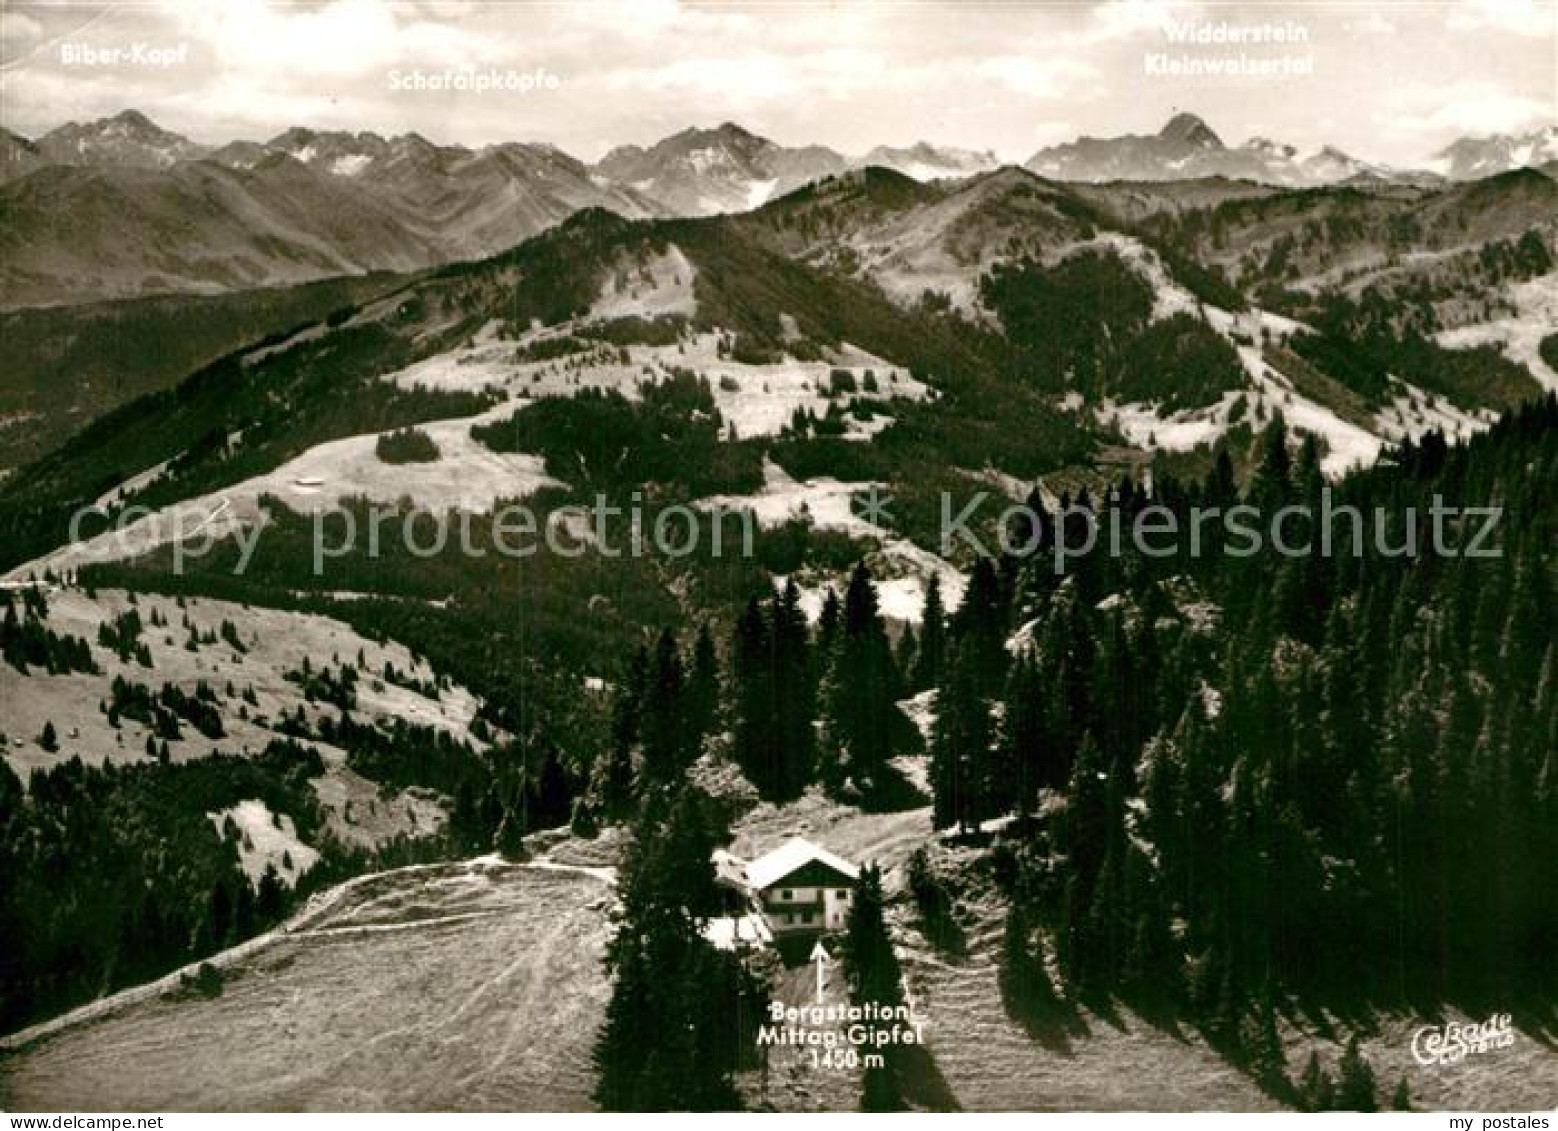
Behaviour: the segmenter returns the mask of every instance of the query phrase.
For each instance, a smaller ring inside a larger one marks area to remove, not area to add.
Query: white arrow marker
[[[824,999],[825,969],[826,965],[832,961],[831,957],[820,939],[816,942],[808,960],[816,963],[817,979],[817,1004],[822,1004]]]

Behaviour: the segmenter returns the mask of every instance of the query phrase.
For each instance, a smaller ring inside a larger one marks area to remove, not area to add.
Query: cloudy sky
[[[61,124],[138,108],[164,126],[205,142],[270,137],[288,125],[421,133],[437,141],[542,140],[589,159],[622,142],[648,143],[684,127],[734,120],[786,144],[817,142],[849,152],[919,140],[993,150],[1017,161],[1044,145],[1078,136],[1154,131],[1175,111],[1197,112],[1230,143],[1260,134],[1311,149],[1330,142],[1363,157],[1406,165],[1424,158],[1458,135],[1526,130],[1558,119],[1558,0],[1446,0],[1436,3],[1159,3],[1148,0],[871,3],[856,1],[713,4],[652,0],[560,4],[517,0],[174,0],[126,3],[0,3],[0,124],[30,137]],[[1148,74],[1152,55],[1291,59],[1305,75],[1199,79]],[[397,90],[408,75],[470,69],[551,75],[540,89],[483,93]],[[1209,46],[1175,38],[1197,28],[1201,34],[1282,32],[1299,42]],[[125,52],[118,63],[80,63],[80,46]]]

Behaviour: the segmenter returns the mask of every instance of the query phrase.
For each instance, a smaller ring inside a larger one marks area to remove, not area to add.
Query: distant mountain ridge
[[[1425,178],[1478,179],[1524,167],[1540,168],[1558,159],[1558,123],[1521,134],[1497,134],[1459,138],[1414,169],[1400,170],[1353,156],[1330,144],[1308,154],[1294,146],[1258,136],[1232,147],[1194,112],[1175,114],[1156,134],[1081,138],[1041,149],[1023,163],[1034,171],[1057,180],[1180,179],[1214,175],[1241,176],[1280,185],[1332,183],[1360,175],[1389,176],[1416,182]],[[179,162],[209,158],[228,165],[247,166],[277,151],[337,175],[356,176],[373,162],[392,158],[451,161],[501,150],[566,155],[550,144],[505,142],[477,148],[433,143],[415,132],[387,138],[371,131],[324,131],[294,125],[267,141],[239,140],[207,147],[159,126],[138,110],[128,109],[112,117],[86,123],[69,122],[32,140],[0,127],[0,181],[14,179],[47,164],[167,168]],[[620,145],[588,168],[593,175],[624,183],[660,184],[667,204],[702,181],[704,214],[718,201],[746,205],[751,183],[777,182],[769,197],[844,169],[878,165],[924,180],[989,171],[1002,163],[993,151],[942,146],[923,141],[904,147],[880,145],[855,158],[822,145],[784,146],[728,120],[713,128],[688,128],[648,146]]]
[[[1050,179],[1081,182],[1182,180],[1216,176],[1257,181],[1287,187],[1304,187],[1345,182],[1356,179],[1411,184],[1437,183],[1443,177],[1431,171],[1399,170],[1361,160],[1329,145],[1312,154],[1301,154],[1296,147],[1259,137],[1230,148],[1204,121],[1190,113],[1179,113],[1155,135],[1126,135],[1110,138],[1085,137],[1038,151],[1024,164],[1027,168]],[[1518,167],[1509,163],[1494,169],[1490,160],[1487,175]]]
[[[12,135],[2,139],[5,168],[19,174],[0,187],[0,306],[38,306],[165,293],[216,293],[387,270],[402,272],[495,253],[549,228],[584,208],[602,207],[631,218],[657,214],[660,206],[631,190],[597,180],[586,165],[550,146],[509,143],[477,150],[434,144],[414,133],[387,139],[375,134],[289,129],[267,142],[237,141],[213,150],[194,145],[129,111],[115,118],[53,131],[34,145]]]
[[[218,147],[202,146],[130,110],[91,123],[68,123],[33,140],[0,130],[0,307],[38,306],[171,293],[217,293],[381,270],[408,271],[502,251],[585,208],[603,208],[629,218],[745,213],[821,179],[876,165],[923,183],[988,174],[1001,166],[995,153],[917,143],[907,147],[879,146],[856,158],[823,146],[785,146],[732,123],[681,131],[650,146],[619,146],[591,165],[549,144],[508,142],[476,148],[435,143],[416,133],[387,137],[375,133],[290,128],[265,141],[237,140]],[[1154,135],[1088,138],[1041,150],[1024,167],[1049,180],[1075,182],[1186,182],[1216,177],[1292,188],[1331,184],[1425,187],[1474,173],[1478,178],[1526,165],[1552,167],[1558,151],[1554,128],[1520,138],[1463,139],[1441,153],[1442,172],[1404,172],[1369,163],[1330,147],[1305,156],[1289,145],[1258,138],[1232,148],[1201,118],[1181,112]]]
[[[965,176],[995,167],[995,156],[920,144],[904,149],[877,148],[863,162],[818,146],[788,149],[729,122],[711,130],[689,129],[648,148],[621,147],[592,167],[549,144],[509,142],[477,148],[437,144],[413,132],[397,136],[291,127],[266,141],[237,140],[215,148],[195,144],[132,110],[88,124],[68,123],[34,142],[9,132],[0,136],[0,307],[39,306],[180,292],[217,293],[382,270],[405,271],[493,254],[553,226],[580,210],[599,207],[630,218],[743,212],[830,174],[869,163],[887,165],[923,179]]]
[[[1459,139],[1436,155],[1436,166],[1446,175],[1454,180],[1477,179],[1523,167],[1544,168],[1558,162],[1558,124],[1521,135],[1493,135],[1485,137]]]
[[[624,146],[608,152],[594,168],[600,176],[627,184],[659,201],[669,212],[683,216],[747,211],[821,178],[856,168],[880,165],[921,181],[988,172],[1001,164],[994,153],[936,146],[924,141],[905,148],[879,146],[855,159],[823,146],[786,147],[754,134],[731,121],[712,129],[687,129],[650,147]]]

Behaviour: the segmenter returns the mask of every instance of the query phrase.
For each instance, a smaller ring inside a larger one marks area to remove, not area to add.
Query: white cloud
[[[842,48],[807,56],[782,56],[765,52],[733,57],[704,56],[684,57],[658,66],[623,68],[602,75],[598,81],[606,90],[629,96],[651,94],[688,96],[714,108],[700,116],[724,116],[721,105],[748,106],[764,100],[813,97],[841,97],[881,83],[887,68],[884,60],[868,52]]]
[[[1088,25],[1079,38],[1085,42],[1102,42],[1133,37],[1146,32],[1161,32],[1171,23],[1193,19],[1200,10],[1200,5],[1176,0],[1108,0],[1093,9]]]
[[[1031,139],[1033,144],[1039,147],[1046,147],[1073,139],[1078,131],[1070,121],[1062,120],[1046,120],[1033,123],[1031,130]]]
[[[335,0],[313,9],[273,5],[265,0],[227,0],[214,4],[206,0],[180,0],[171,8],[180,33],[202,41],[220,66],[229,72],[263,72],[275,79],[296,78],[316,85],[319,77],[340,78],[380,74],[395,65],[435,68],[481,65],[489,59],[490,41],[449,20],[406,18],[413,10],[393,7],[383,0]]]
[[[23,13],[14,11],[0,12],[0,59],[10,60],[17,54],[30,49],[43,38],[43,28],[38,21]]]
[[[1550,0],[1463,0],[1450,15],[1448,23],[1451,30],[1460,31],[1494,30],[1524,37],[1558,39],[1558,6]]]
[[[1376,11],[1370,13],[1362,19],[1350,22],[1347,26],[1348,30],[1356,34],[1369,35],[1392,36],[1398,34],[1398,29],[1397,25]]]
[[[1039,98],[1059,98],[1075,91],[1082,82],[1097,78],[1099,73],[1095,67],[1075,57],[1061,56],[1038,58],[1028,55],[1005,55],[978,60],[970,66],[971,73],[994,80],[1013,93]]]
[[[1493,134],[1521,131],[1551,121],[1553,105],[1528,96],[1507,91],[1486,81],[1454,84],[1418,84],[1400,89],[1391,100],[1397,109],[1392,122],[1398,128],[1417,133]]]
[[[1096,68],[1081,60],[1062,56],[1041,58],[1021,54],[978,58],[954,57],[911,64],[896,64],[879,52],[853,47],[836,47],[804,54],[783,55],[766,52],[742,55],[683,57],[656,67],[620,68],[597,79],[602,88],[616,94],[679,94],[719,104],[742,106],[780,98],[830,100],[877,95],[896,96],[921,95],[951,104],[966,90],[996,88],[998,92],[1048,100],[1064,97],[1099,77]]]

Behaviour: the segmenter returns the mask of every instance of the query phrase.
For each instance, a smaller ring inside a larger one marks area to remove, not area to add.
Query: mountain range
[[[8,132],[0,136],[0,307],[40,306],[167,293],[220,293],[379,270],[404,271],[496,253],[588,207],[602,207],[627,217],[701,215],[746,210],[819,178],[862,164],[821,147],[785,148],[728,123],[715,129],[685,131],[646,150],[625,146],[592,167],[547,144],[504,143],[475,149],[434,143],[414,133],[396,136],[292,128],[265,142],[235,141],[213,150],[162,129],[135,110],[86,125],[68,124],[33,141]],[[995,156],[921,145],[906,149],[878,148],[864,160],[923,177],[964,176],[996,167]]]
[[[1475,180],[1524,168],[1538,168],[1551,174],[1558,165],[1558,125],[1520,134],[1460,138],[1416,168],[1402,169],[1367,161],[1329,145],[1307,154],[1293,146],[1257,136],[1231,147],[1194,115],[1180,113],[1156,135],[1097,139],[1089,138],[1039,151],[1026,165],[1040,174],[1067,181],[1174,180],[1219,175],[1294,188],[1333,184],[1402,184],[1428,186],[1449,181]]]
[[[413,132],[398,136],[291,128],[264,142],[238,140],[213,149],[166,130],[135,110],[87,124],[68,123],[34,140],[0,130],[0,307],[40,306],[167,293],[219,293],[378,270],[405,271],[497,253],[583,209],[598,206],[630,218],[744,213],[825,177],[868,166],[889,168],[920,182],[987,174],[1001,164],[995,154],[921,143],[902,148],[880,146],[856,158],[822,146],[787,147],[728,122],[714,128],[684,130],[649,147],[619,146],[592,166],[548,144],[439,145]],[[1365,187],[1427,187],[1552,162],[1558,151],[1555,128],[1523,136],[1460,140],[1439,155],[1440,171],[1397,171],[1327,148],[1311,154],[1262,138],[1231,147],[1193,114],[1178,114],[1158,134],[1083,139],[1039,151],[1024,166],[1048,180],[1073,182],[1164,182],[1218,177],[1293,188],[1339,183]]]
[[[1521,135],[1497,135],[1479,138],[1463,138],[1449,145],[1436,156],[1434,167],[1454,180],[1475,179],[1522,167],[1539,167],[1550,173],[1558,169],[1558,126],[1549,126]]]
[[[1085,182],[1182,180],[1217,176],[1292,187],[1355,182],[1391,182],[1423,185],[1444,180],[1436,172],[1396,170],[1360,159],[1329,145],[1306,155],[1293,146],[1257,136],[1237,146],[1228,146],[1206,123],[1191,113],[1176,114],[1157,134],[1099,138],[1085,137],[1038,151],[1025,166],[1050,179]],[[1522,150],[1510,139],[1500,139],[1507,143],[1502,150],[1509,159],[1501,164],[1492,156],[1481,158],[1482,177],[1519,166],[1513,159]],[[1478,146],[1487,144],[1467,139],[1457,145]],[[1469,167],[1468,160],[1456,168]]]

